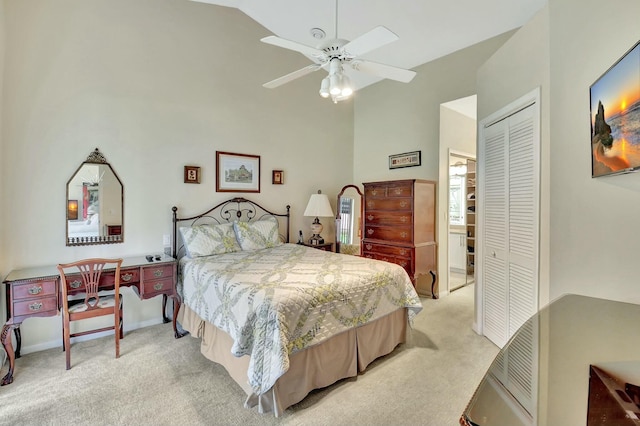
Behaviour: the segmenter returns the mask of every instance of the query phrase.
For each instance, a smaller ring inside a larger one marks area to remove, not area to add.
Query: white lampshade
[[[329,200],[326,194],[312,194],[310,198],[307,206],[304,212],[304,216],[317,217],[333,217],[333,212]]]
[[[345,98],[350,97],[353,92],[350,79],[349,78],[346,74],[342,74],[342,80],[341,97]]]
[[[341,79],[339,74],[333,74],[329,76],[329,83],[330,81],[329,89],[329,93],[332,95],[337,95],[341,93],[342,89],[341,83]]]
[[[321,87],[319,92],[322,97],[325,98],[329,97],[330,93],[329,92],[329,78],[328,76],[323,79],[321,83]]]

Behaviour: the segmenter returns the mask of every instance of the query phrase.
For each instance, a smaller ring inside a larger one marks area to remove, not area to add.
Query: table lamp
[[[324,239],[319,235],[322,231],[323,227],[319,220],[319,217],[333,217],[333,212],[326,194],[322,194],[319,189],[317,194],[312,194],[304,212],[304,216],[315,217],[315,218],[311,226],[312,237],[308,240],[310,245],[319,245],[324,244]]]

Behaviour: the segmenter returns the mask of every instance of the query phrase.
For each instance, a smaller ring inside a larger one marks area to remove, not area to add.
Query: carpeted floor
[[[130,331],[121,342],[121,358],[114,359],[113,339],[109,337],[73,344],[72,349],[72,370],[65,371],[64,353],[59,348],[25,355],[16,361],[15,383],[0,388],[0,424],[21,425],[52,424],[158,425],[169,424],[202,425],[388,425],[457,425],[459,417],[498,350],[493,344],[471,330],[473,311],[473,286],[467,286],[439,300],[423,299],[424,309],[416,318],[410,342],[400,346],[391,354],[376,361],[361,375],[313,392],[278,418],[242,407],[246,396],[222,367],[204,358],[199,351],[199,340],[188,336],[178,340],[173,338],[171,323]]]

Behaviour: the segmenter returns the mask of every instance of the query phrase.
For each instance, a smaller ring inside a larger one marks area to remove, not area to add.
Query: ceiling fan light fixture
[[[339,58],[333,58],[330,60],[329,67],[329,75],[337,74],[341,72],[342,68],[342,64]]]
[[[330,95],[329,89],[330,85],[329,77],[328,76],[323,79],[321,83],[321,87],[319,92],[320,96],[324,98],[328,98]]]
[[[341,77],[342,82],[342,86],[340,95],[345,98],[351,96],[353,92],[353,90],[350,79],[347,75],[343,73]]]
[[[329,93],[332,95],[338,95],[340,94],[342,90],[341,79],[341,75],[336,73],[334,74],[329,75]]]

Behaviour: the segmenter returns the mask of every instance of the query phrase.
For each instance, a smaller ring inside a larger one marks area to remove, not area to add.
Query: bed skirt
[[[257,406],[260,413],[274,412],[276,417],[283,413],[287,408],[305,398],[310,391],[328,386],[342,379],[355,376],[364,370],[374,360],[393,351],[396,346],[405,342],[408,330],[407,309],[402,308],[367,324],[339,334],[319,344],[291,355],[289,369],[268,392],[257,396],[248,384],[247,376],[249,356],[236,357],[231,353],[232,339],[228,334],[202,319],[184,303],[180,309],[178,319],[183,328],[196,338],[201,338],[201,352],[207,358],[222,365],[248,396],[245,402],[245,407],[250,408]]]

